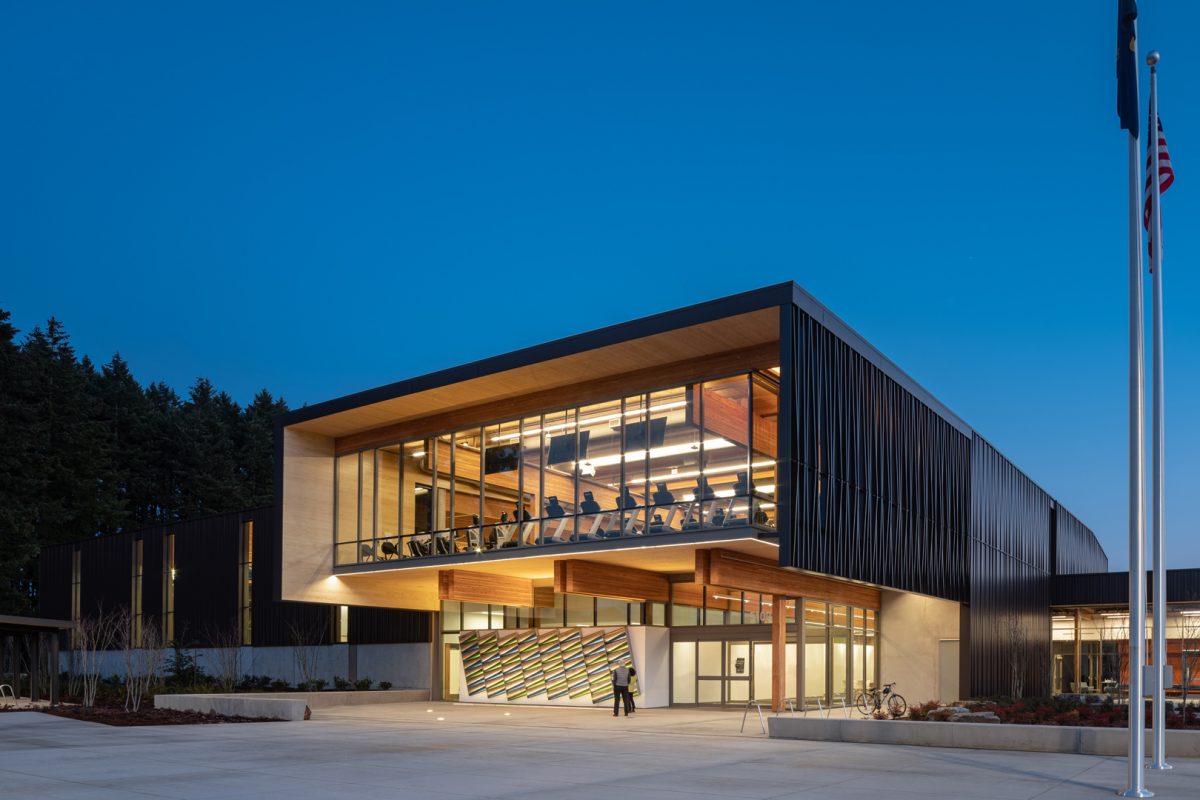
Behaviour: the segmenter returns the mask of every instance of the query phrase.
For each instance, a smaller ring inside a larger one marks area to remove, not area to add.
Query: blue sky
[[[164,380],[182,390],[203,374],[244,402],[264,385],[298,406],[611,323],[785,280],[800,282],[977,429],[1098,533],[1116,569],[1126,565],[1126,139],[1115,118],[1115,1],[1029,2],[1005,3],[396,3],[9,3],[0,26],[0,103],[0,302],[25,330],[57,314],[81,351],[102,362],[119,350],[143,381]],[[1173,566],[1199,566],[1200,330],[1196,192],[1200,135],[1198,5],[1142,0],[1140,45],[1161,50],[1161,110],[1178,181],[1165,198],[1169,556]]]

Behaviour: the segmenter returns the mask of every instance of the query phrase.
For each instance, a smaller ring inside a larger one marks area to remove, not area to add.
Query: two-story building
[[[795,699],[811,708],[850,705],[865,686],[892,681],[912,701],[1008,693],[1016,669],[1028,694],[1050,693],[1050,586],[1053,575],[1106,571],[1107,558],[1090,530],[949,409],[795,283],[785,283],[586,333],[292,411],[277,422],[277,580],[280,600],[432,611],[434,695],[470,702],[594,704],[612,702],[607,672],[616,662],[634,662],[642,705],[741,704],[750,698]]]

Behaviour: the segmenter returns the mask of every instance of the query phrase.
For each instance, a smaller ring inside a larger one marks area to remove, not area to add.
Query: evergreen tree
[[[8,311],[0,311],[0,505],[0,614],[29,611],[36,591],[37,556],[43,546],[179,520],[273,503],[274,417],[288,408],[264,388],[243,411],[226,392],[217,391],[207,379],[197,379],[185,401],[167,385],[153,382],[143,390],[119,353],[98,371],[87,357],[78,360],[63,326],[54,318],[28,334],[20,345]]]
[[[181,479],[183,493],[182,516],[197,517],[238,509],[239,496],[235,438],[240,410],[227,393],[216,391],[206,378],[199,378],[190,390],[188,401],[183,408],[183,426],[186,449],[182,455],[183,471]]]
[[[277,415],[288,409],[282,397],[276,401],[265,387],[256,394],[252,403],[244,409],[240,421],[238,446],[241,484],[239,506],[243,508],[251,508],[272,504],[274,495],[274,420]]]
[[[105,533],[155,521],[152,509],[156,504],[155,493],[157,480],[150,462],[156,450],[154,445],[150,401],[134,378],[127,363],[118,353],[101,370],[94,382],[95,393],[107,435],[112,472],[123,509],[115,527],[101,528]]]
[[[33,586],[33,571],[39,549],[35,535],[31,502],[36,485],[26,466],[30,445],[29,431],[32,415],[24,402],[19,388],[22,380],[20,354],[16,341],[17,329],[10,324],[11,313],[0,308],[0,553],[0,613],[19,613],[28,610]]]

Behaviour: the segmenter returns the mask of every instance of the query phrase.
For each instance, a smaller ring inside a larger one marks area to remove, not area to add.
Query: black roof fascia
[[[1128,606],[1129,574],[1125,572],[1092,573],[1052,576],[1051,581],[1051,606]],[[1200,568],[1167,569],[1167,603],[1200,602]],[[1153,591],[1153,574],[1147,571],[1147,597]]]
[[[785,304],[791,301],[795,283],[786,282],[610,326],[397,382],[286,412],[277,418],[279,426],[286,426],[430,389],[657,334]]]

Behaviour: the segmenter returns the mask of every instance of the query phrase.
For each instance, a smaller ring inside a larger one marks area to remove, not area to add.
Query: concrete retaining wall
[[[275,716],[289,720],[302,720],[307,718],[305,712],[338,706],[414,702],[424,702],[430,699],[429,689],[411,690],[300,692],[214,694],[160,694],[155,697],[155,707],[218,713],[245,716]]]
[[[770,738],[904,745],[1122,756],[1127,753],[1128,730],[1124,728],[1105,728],[974,723],[792,717],[780,716],[767,719]],[[1200,757],[1200,731],[1167,730],[1167,758]],[[1150,735],[1146,734],[1147,753],[1150,748]]]
[[[164,695],[155,696],[153,705],[157,708],[215,713],[232,716],[255,717],[267,717],[287,721],[301,721],[307,718],[309,711],[303,699],[284,699],[255,695]]]
[[[394,690],[302,692],[256,693],[241,693],[234,695],[222,695],[228,697],[257,697],[302,700],[313,710],[338,706],[414,702],[428,702],[431,696],[428,689],[406,689]]]

